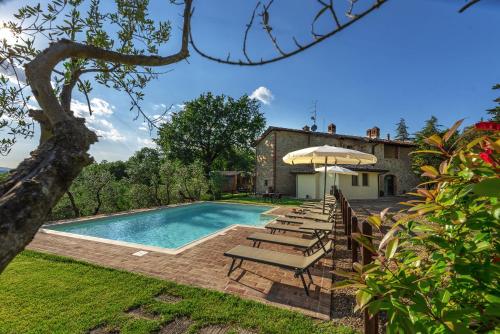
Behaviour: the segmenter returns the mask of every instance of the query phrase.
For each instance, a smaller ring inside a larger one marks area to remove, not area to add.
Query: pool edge
[[[247,206],[266,206],[270,208],[260,214],[262,215],[276,217],[278,215],[270,213],[279,206],[273,205],[260,205],[251,203],[247,204],[239,203],[231,203],[219,201],[194,201],[196,202],[174,204],[158,207],[132,210],[115,213],[69,219],[48,222],[39,229],[40,233],[52,234],[77,239],[127,247],[135,249],[144,250],[172,255],[176,255],[217,236],[225,234],[228,231],[238,227],[254,228],[259,229],[264,229],[264,226],[255,226],[239,224],[233,224],[225,228],[207,235],[198,239],[192,241],[178,248],[168,248],[123,241],[84,235],[80,234],[60,231],[49,229],[53,226],[75,223],[82,223],[100,219],[131,214],[147,212],[157,210],[187,206],[195,204],[213,202],[223,204],[233,204]]]
[[[221,235],[223,235],[230,230],[240,227],[248,228],[265,229],[265,226],[253,226],[238,224],[233,224],[221,230],[214,232],[199,239],[194,240],[183,246],[178,248],[166,248],[157,246],[153,246],[129,242],[89,236],[73,233],[65,232],[42,228],[37,232],[40,233],[50,234],[77,239],[90,241],[126,247],[136,249],[172,255],[176,255],[181,253],[204,242]]]

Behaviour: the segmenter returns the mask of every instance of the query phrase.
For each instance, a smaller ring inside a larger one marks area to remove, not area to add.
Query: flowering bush
[[[348,279],[337,283],[335,287],[353,286],[359,288],[356,297],[356,310],[368,309],[370,315],[384,310],[387,315],[387,332],[392,333],[448,333],[494,332],[500,330],[500,253],[499,233],[500,221],[500,183],[498,162],[500,154],[499,123],[483,122],[471,128],[452,143],[448,143],[460,125],[460,120],[442,136],[434,135],[426,140],[434,149],[416,153],[435,154],[443,159],[438,168],[422,165],[423,176],[430,178],[413,193],[418,198],[404,203],[410,207],[404,217],[397,220],[385,210],[380,215],[370,217],[367,221],[377,229],[384,223],[391,224],[391,228],[378,243],[377,247],[367,238],[361,235],[355,237],[356,241],[374,250],[373,263],[366,265],[354,264],[355,273],[336,272]],[[460,139],[465,137],[473,139],[467,143]]]

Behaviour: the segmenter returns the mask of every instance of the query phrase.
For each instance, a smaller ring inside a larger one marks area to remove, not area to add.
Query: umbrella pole
[[[326,195],[326,189],[327,171],[327,157],[325,157],[325,167],[324,174],[325,172],[324,179],[324,188],[323,205],[323,214],[325,214]]]

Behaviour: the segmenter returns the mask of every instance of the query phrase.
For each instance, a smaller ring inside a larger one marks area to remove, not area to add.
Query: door
[[[395,176],[393,175],[386,175],[384,178],[384,194],[387,196],[391,196],[395,195]]]

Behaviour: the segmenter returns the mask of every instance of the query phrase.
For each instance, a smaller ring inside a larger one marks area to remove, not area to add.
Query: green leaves
[[[368,217],[367,220],[368,223],[377,229],[380,229],[380,227],[382,223],[381,217],[377,215],[375,215]]]
[[[438,135],[436,134],[434,134],[424,140],[426,143],[432,146],[441,147],[443,146],[443,142],[442,138]]]
[[[371,293],[363,289],[361,290],[359,290],[356,294],[356,305],[354,309],[354,312],[357,312],[359,310],[363,309],[364,307],[372,298],[373,297]]]
[[[395,333],[442,333],[453,332],[460,333],[487,332],[500,327],[500,296],[497,291],[500,278],[500,247],[499,240],[500,220],[500,203],[498,197],[500,186],[497,166],[482,163],[481,152],[489,155],[498,154],[498,135],[490,137],[476,134],[472,128],[467,135],[475,136],[468,142],[455,143],[454,139],[461,141],[468,137],[458,137],[457,133],[462,121],[458,121],[448,130],[442,133],[427,136],[426,145],[440,150],[425,149],[415,153],[415,157],[426,155],[420,162],[418,168],[433,181],[421,184],[413,195],[420,198],[404,203],[410,206],[405,217],[399,219],[380,240],[377,253],[369,267],[354,263],[355,274],[349,278],[350,284],[363,284],[356,296],[356,311],[367,307],[371,314],[382,310],[387,312],[387,331]],[[382,224],[386,211],[367,219],[372,226],[383,229]],[[354,234],[353,238],[367,248],[373,247],[372,239],[360,234]],[[428,157],[431,155],[440,159],[433,160]]]
[[[208,92],[191,101],[185,102],[185,108],[172,116],[171,121],[162,125],[160,130],[158,143],[171,159],[178,159],[186,163],[190,163],[197,159],[202,162],[206,174],[213,170],[215,164],[222,165],[222,170],[230,170],[235,167],[237,169],[242,167],[246,170],[251,170],[251,166],[238,166],[239,162],[251,163],[255,162],[254,154],[251,148],[253,142],[262,131],[265,125],[265,118],[261,112],[259,104],[245,95],[237,99],[221,95],[216,96]]]
[[[472,191],[476,194],[480,196],[499,197],[500,197],[500,178],[496,177],[492,178],[488,178],[476,184],[472,187]]]
[[[424,176],[430,177],[432,178],[436,178],[439,174],[438,170],[435,167],[428,165],[425,166],[423,166],[422,165],[421,170],[425,172],[421,175]]]
[[[374,254],[376,254],[376,251],[371,240],[367,237],[362,234],[358,233],[353,233],[351,234],[353,239]]]
[[[447,142],[457,130],[460,126],[463,123],[464,119],[462,119],[458,121],[444,134],[443,138],[444,142]]]
[[[392,238],[387,244],[386,251],[385,249],[385,254],[386,258],[391,259],[393,258],[396,252],[398,246],[399,240],[398,238]]]

